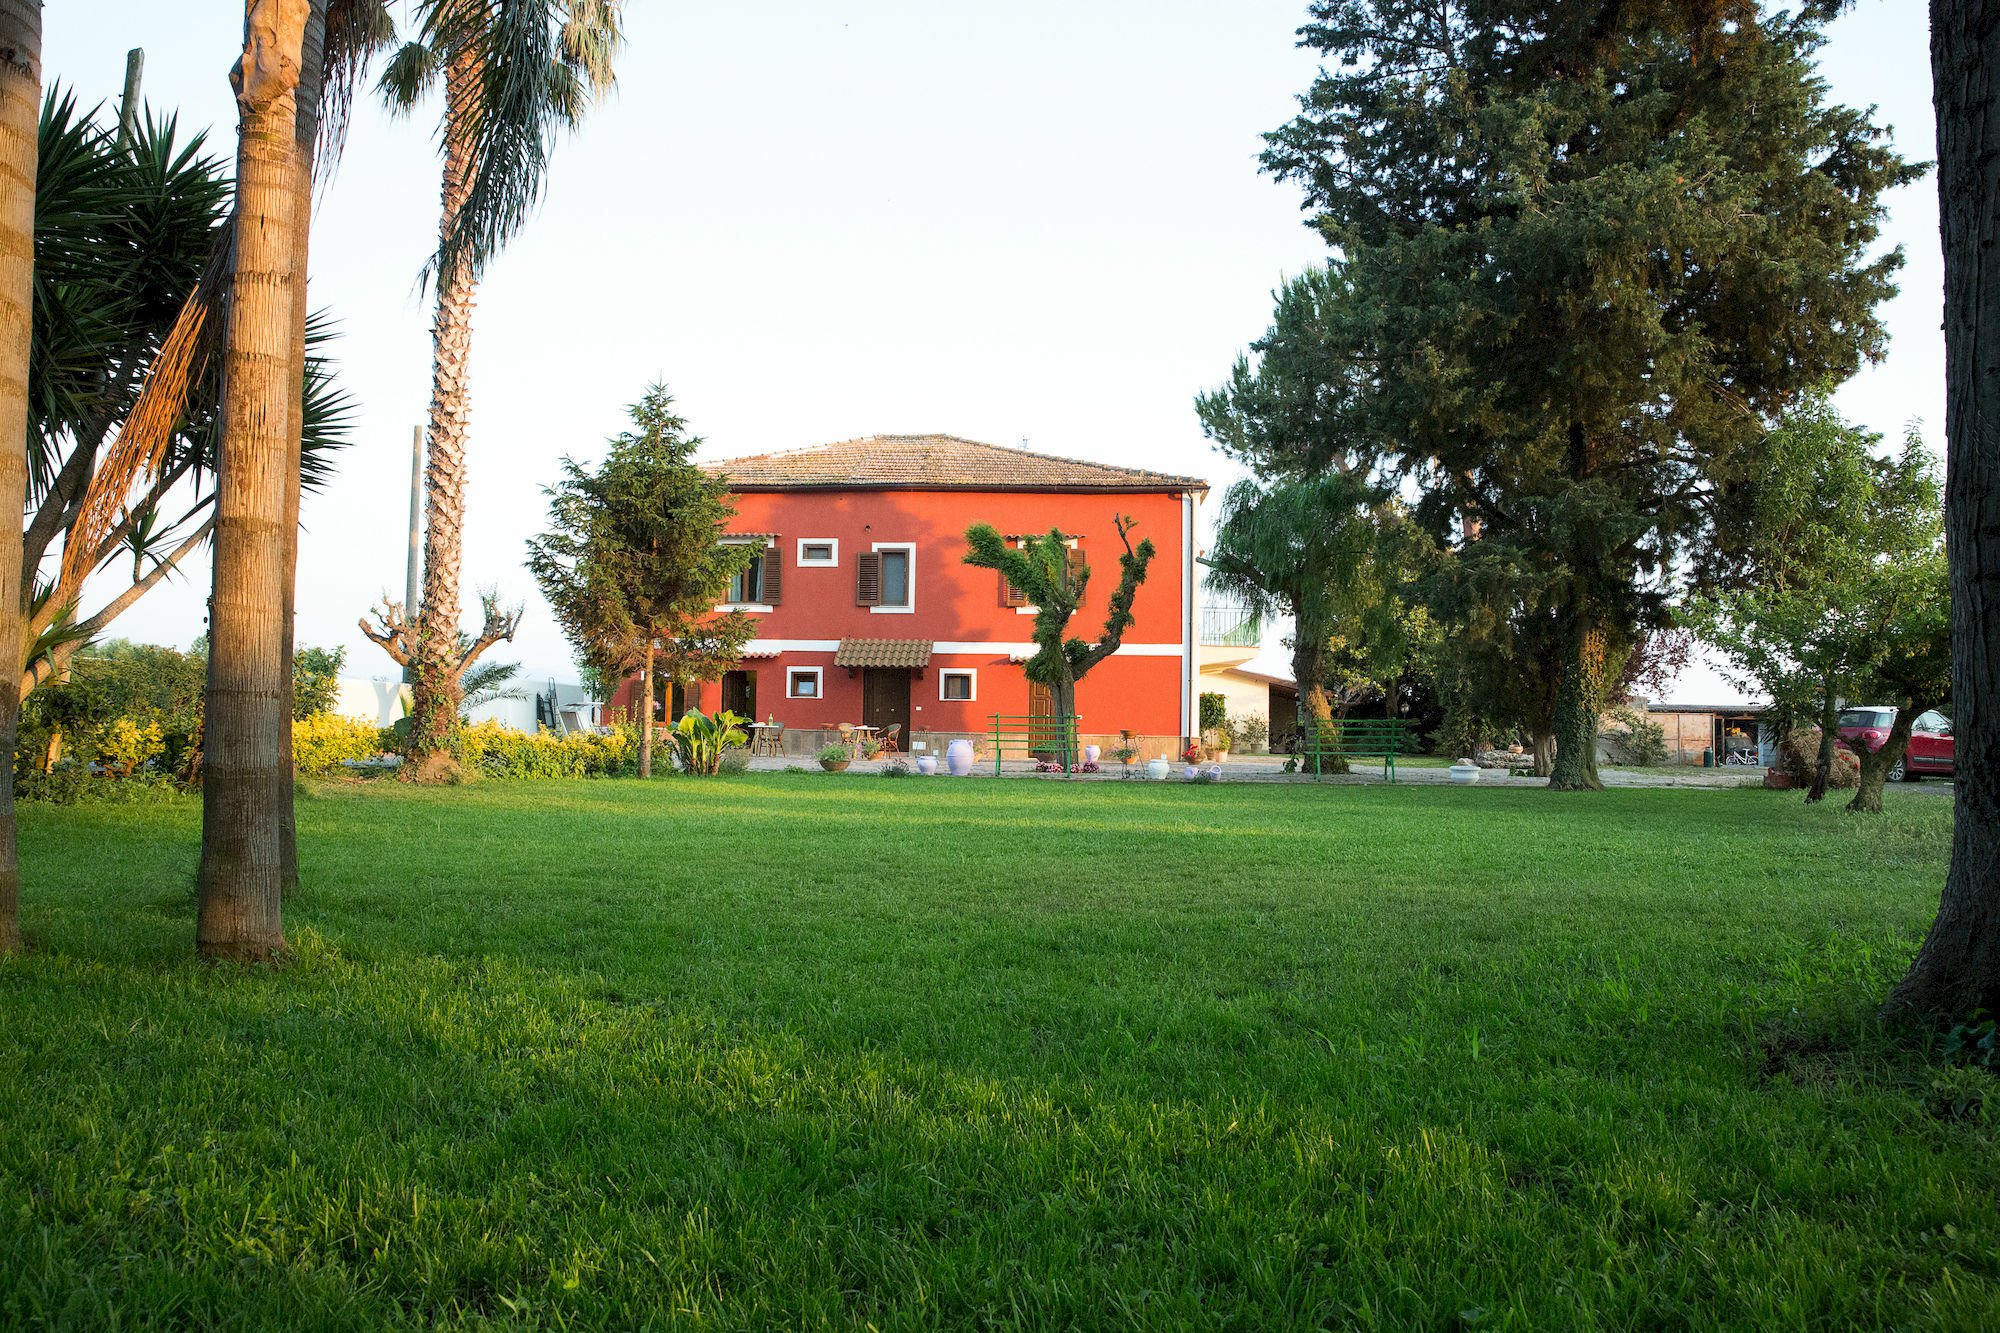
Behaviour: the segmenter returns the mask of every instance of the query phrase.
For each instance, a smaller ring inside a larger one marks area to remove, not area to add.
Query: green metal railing
[[[1396,764],[1397,756],[1416,752],[1417,739],[1414,724],[1404,719],[1346,719],[1326,721],[1314,719],[1301,721],[1301,769],[1309,769],[1317,779],[1338,762],[1353,758],[1378,758],[1384,760],[1384,777],[1391,782],[1397,781]]]
[[[994,714],[990,716],[988,738],[993,750],[996,776],[1001,773],[1001,763],[1008,749],[1017,750],[1026,758],[1038,751],[1055,753],[1066,772],[1074,772],[1077,762],[1078,717],[1074,715],[1063,717],[1041,715],[1019,716]]]

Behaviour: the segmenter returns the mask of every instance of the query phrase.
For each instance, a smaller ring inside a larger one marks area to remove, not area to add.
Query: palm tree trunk
[[[468,261],[437,275],[433,376],[426,475],[426,509],[423,600],[418,629],[418,665],[411,732],[411,755],[418,780],[434,776],[457,718],[457,646],[470,400],[469,357],[476,284]],[[471,184],[471,129],[448,115],[441,192],[440,241],[453,235]],[[476,105],[477,55],[469,51],[456,56],[446,74],[446,107],[471,109]]]
[[[0,512],[23,513],[26,505],[28,397],[33,268],[33,233],[40,99],[41,0],[0,0]],[[10,537],[0,541],[0,669],[0,749],[9,768],[0,784],[0,956],[17,951],[21,944],[18,919],[19,871],[12,771],[19,717],[23,627],[20,596],[22,544]]]
[[[313,203],[313,164],[318,135],[320,101],[324,91],[324,54],[327,0],[311,0],[302,48],[299,94],[296,103],[293,170],[294,218],[292,263],[294,276],[290,355],[293,377],[288,426],[290,457],[285,476],[285,533],[281,620],[283,672],[288,688],[294,676],[296,598],[306,342],[309,307],[308,290],[310,219]],[[286,708],[280,807],[280,876],[282,893],[289,895],[299,887],[295,794],[296,770],[291,732],[292,712]]]
[[[1958,759],[1952,858],[1936,919],[1911,968],[1888,1002],[1889,1009],[1961,1016],[1979,1008],[2000,1013],[2000,641],[2000,428],[2000,286],[1992,278],[2000,269],[2000,23],[1990,0],[1931,0],[1931,34],[1945,281],[1947,484],[1947,540],[1951,554],[1953,718]]]
[[[649,642],[639,680],[640,738],[638,773],[639,778],[649,778],[652,774],[654,669],[655,652],[653,644]]]
[[[290,353],[295,282],[293,229],[308,224],[294,213],[295,104],[309,0],[246,0],[244,52],[231,77],[240,110],[230,298],[224,338],[221,447],[218,473],[204,751],[202,850],[198,870],[197,948],[206,958],[269,959],[282,948],[279,834],[283,765],[278,762],[288,731],[290,693],[281,658],[288,438],[293,380]]]

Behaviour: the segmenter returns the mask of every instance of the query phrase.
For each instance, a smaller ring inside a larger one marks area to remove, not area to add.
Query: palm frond
[[[437,82],[440,65],[434,50],[420,41],[404,43],[386,63],[381,77],[377,84],[377,92],[388,109],[396,113],[409,113]]]
[[[622,46],[622,0],[427,0],[421,41],[438,67],[463,58],[471,63],[475,76],[461,91],[448,92],[442,140],[470,154],[473,175],[465,198],[426,270],[426,276],[465,274],[475,279],[528,219],[542,196],[555,137],[564,128],[575,128],[591,101],[614,86],[613,59]]]
[[[333,318],[324,310],[309,313],[306,340],[307,351],[301,444],[301,484],[309,493],[321,490],[334,473],[334,453],[352,445],[351,433],[357,416],[357,400],[334,380],[333,361],[323,350],[338,336]]]
[[[356,92],[374,57],[395,42],[395,24],[385,0],[329,0],[326,13],[322,88],[316,149],[315,180],[322,185],[331,179],[343,149]]]

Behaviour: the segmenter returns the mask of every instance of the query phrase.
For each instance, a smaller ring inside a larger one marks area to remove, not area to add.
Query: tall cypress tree
[[[1768,425],[1811,384],[1843,378],[1884,349],[1875,306],[1892,292],[1900,251],[1872,257],[1884,190],[1915,178],[1865,112],[1828,103],[1812,63],[1819,22],[1732,2],[1732,22],[1715,24],[1711,6],[1544,0],[1317,0],[1301,40],[1330,58],[1292,122],[1268,136],[1265,169],[1303,186],[1314,224],[1337,250],[1346,298],[1327,304],[1323,334],[1340,374],[1342,409],[1386,472],[1422,486],[1437,511],[1471,516],[1480,541],[1537,572],[1561,638],[1553,787],[1596,788],[1596,723],[1621,660],[1695,540],[1716,541],[1715,515]]]

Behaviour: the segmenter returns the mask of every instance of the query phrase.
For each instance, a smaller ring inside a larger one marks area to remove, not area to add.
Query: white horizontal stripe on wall
[[[934,641],[932,653],[942,655],[996,655],[1033,654],[1038,646],[1031,642]],[[777,652],[799,652],[832,653],[838,650],[840,639],[761,639],[751,640],[747,648]],[[1177,643],[1124,643],[1118,650],[1118,655],[1179,658],[1183,653],[1182,645]]]

